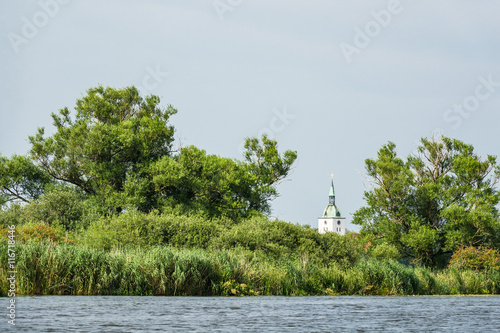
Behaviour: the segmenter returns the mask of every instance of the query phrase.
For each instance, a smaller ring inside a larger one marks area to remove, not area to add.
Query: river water
[[[500,297],[493,296],[487,297],[140,297],[118,296],[41,296],[41,297],[16,297],[16,327],[7,323],[9,298],[0,298],[0,307],[4,313],[0,327],[0,332],[141,332],[312,332],[420,332],[424,331],[443,332],[500,332]]]

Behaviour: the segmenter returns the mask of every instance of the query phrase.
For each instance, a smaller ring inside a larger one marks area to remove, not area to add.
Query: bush
[[[0,225],[20,225],[28,222],[25,216],[24,211],[24,207],[17,203],[13,203],[7,208],[3,207],[0,211]]]
[[[68,187],[55,187],[40,197],[38,201],[34,201],[25,207],[25,214],[28,221],[37,221],[44,222],[50,225],[57,223],[64,227],[67,230],[76,230],[83,227],[87,227],[88,221],[84,221],[85,214],[87,210],[82,194],[78,193],[73,189]]]
[[[271,222],[265,218],[259,217],[255,217],[250,219],[245,220],[231,228],[225,229],[218,238],[212,241],[212,247],[220,249],[229,249],[238,247],[252,251],[261,251],[276,258],[283,255],[287,255],[297,248],[299,243],[300,227],[292,224],[276,220]]]
[[[320,249],[323,254],[323,259],[325,263],[336,262],[346,266],[350,266],[356,263],[361,258],[363,251],[363,246],[359,239],[357,239],[355,234],[349,234],[342,236],[332,232],[322,234],[320,239],[321,245]]]
[[[225,250],[238,248],[278,261],[287,256],[300,258],[305,262],[310,261],[320,264],[329,265],[335,262],[347,266],[354,264],[361,257],[362,249],[360,242],[352,236],[340,236],[334,233],[321,235],[314,229],[277,220],[271,221],[264,217],[254,217],[237,223],[225,218],[217,218],[209,219],[203,216],[196,215],[188,216],[171,213],[158,214],[154,213],[129,212],[116,216],[104,217],[92,223],[88,229],[80,233],[77,241],[86,245],[109,250],[114,247],[139,247],[159,245],[166,245],[177,247]]]
[[[74,241],[66,237],[65,236],[65,230],[60,226],[56,224],[52,226],[47,225],[42,223],[37,223],[32,222],[16,227],[15,236],[15,242],[27,242],[32,241],[41,242],[64,243],[73,243]],[[7,236],[8,228],[0,228],[0,241],[7,241]]]
[[[261,217],[247,220],[228,229],[223,231],[218,239],[213,239],[212,246],[219,249],[228,249],[239,247],[252,251],[262,252],[276,259],[286,256],[301,257],[304,262],[311,260],[315,263],[329,265],[335,262],[345,266],[353,265],[362,256],[362,247],[360,242],[351,235],[341,236],[335,233],[320,234],[315,230],[306,226],[302,226],[278,220],[271,221]]]
[[[396,260],[400,258],[400,254],[398,250],[394,245],[385,242],[369,248],[369,254],[373,257],[379,259],[391,259]]]
[[[55,225],[59,225],[68,231],[75,231],[86,227],[93,221],[99,219],[99,214],[92,207],[91,203],[85,199],[83,195],[72,188],[63,186],[56,186],[47,190],[45,194],[40,196],[38,200],[31,201],[30,203],[22,205],[14,203],[8,207],[4,207],[0,212],[0,225],[21,225],[32,222],[45,224],[49,226]]]
[[[106,249],[119,246],[132,247],[142,246],[165,245],[171,245],[176,247],[199,248],[207,248],[214,237],[217,238],[225,226],[232,223],[228,220],[224,219],[207,219],[201,216],[190,216],[178,215],[174,213],[166,214],[133,212],[129,212],[116,216],[104,217],[92,223],[88,229],[81,233],[79,241],[90,246]]]
[[[499,269],[499,261],[500,255],[498,251],[481,247],[477,248],[473,247],[460,248],[460,249],[452,255],[449,266],[454,267],[460,269],[471,269],[475,270],[494,269]]]

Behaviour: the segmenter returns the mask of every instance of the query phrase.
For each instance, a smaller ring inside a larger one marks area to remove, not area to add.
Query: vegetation
[[[415,295],[496,294],[500,292],[500,274],[498,270],[475,271],[451,269],[435,273],[424,268],[412,268],[394,261],[373,259],[361,260],[349,267],[338,264],[320,265],[298,258],[282,257],[277,261],[250,251],[236,250],[225,251],[221,250],[183,249],[161,246],[156,246],[146,249],[115,249],[108,251],[75,245],[34,242],[29,242],[16,247],[17,259],[17,280],[19,293],[27,295],[37,294],[50,295],[220,295],[228,296],[259,295]],[[0,248],[2,267],[0,271],[0,289],[4,294],[8,289],[6,275],[6,242],[1,242]]]
[[[429,267],[444,267],[453,253],[464,247],[479,246],[500,250],[500,220],[497,206],[500,201],[500,193],[496,187],[500,176],[500,167],[496,161],[496,157],[488,155],[484,161],[475,153],[473,147],[458,140],[444,137],[438,140],[422,139],[417,156],[409,156],[405,162],[397,156],[395,143],[386,144],[379,150],[377,159],[367,159],[365,163],[368,176],[375,188],[364,193],[367,205],[356,212],[353,222],[362,226],[362,233],[383,236],[384,241],[396,247],[402,256],[414,259]]]
[[[500,255],[498,251],[490,249],[482,248],[468,247],[466,248],[462,248],[455,252],[451,258],[450,263],[450,267],[454,267],[460,269],[472,269],[477,270],[498,269],[500,265],[499,259]]]
[[[335,233],[319,234],[316,229],[269,218],[270,202],[279,195],[276,186],[288,176],[297,157],[294,151],[278,152],[277,142],[266,137],[246,139],[243,161],[208,154],[195,146],[174,148],[174,127],[168,122],[177,111],[171,106],[162,109],[156,96],[141,97],[134,87],[119,89],[96,87],[88,90],[87,95],[77,101],[74,115],[66,108],[52,115],[56,132],[46,138],[43,128],[29,138],[32,146],[28,156],[0,157],[0,296],[7,293],[7,254],[9,226],[15,226],[17,285],[19,294],[128,295],[369,295],[497,294],[500,287],[499,253],[500,249],[500,221],[497,208],[500,196],[496,186],[500,173],[495,157],[489,156],[484,160],[475,154],[472,146],[453,139],[423,140],[417,156],[411,156],[405,161],[397,157],[395,144],[389,143],[381,148],[376,159],[366,159],[366,170],[375,187],[364,194],[367,205],[356,212],[354,222],[362,226],[362,232],[340,236]]]
[[[244,161],[209,155],[204,151],[193,146],[173,149],[174,129],[169,123],[170,119],[177,111],[171,106],[164,108],[159,106],[159,97],[152,95],[142,98],[135,87],[120,89],[99,87],[88,89],[87,95],[76,101],[74,117],[67,107],[52,115],[56,132],[47,138],[44,128],[40,128],[37,134],[29,137],[31,148],[29,156],[0,157],[0,203],[13,202],[31,202],[61,186],[80,195],[101,215],[114,215],[126,211],[150,212],[156,210],[162,211],[174,209],[183,212],[203,212],[207,217],[227,216],[233,219],[244,218],[257,213],[269,213],[269,201],[278,195],[276,185],[288,175],[296,158],[296,153],[292,151],[278,152],[277,142],[264,136],[260,139],[248,138],[245,143]]]

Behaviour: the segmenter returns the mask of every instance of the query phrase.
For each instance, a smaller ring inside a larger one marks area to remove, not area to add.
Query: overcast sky
[[[473,144],[481,156],[500,155],[499,136],[500,114],[500,2],[457,0],[450,1],[386,0],[330,1],[322,0],[170,0],[117,1],[68,0],[14,1],[0,0],[0,151],[1,155],[26,154],[29,148],[27,137],[42,125],[52,134],[51,114],[66,106],[71,109],[88,88],[101,84],[118,88],[135,85],[145,94],[159,95],[164,106],[171,104],[180,112],[172,118],[178,144],[197,146],[213,154],[241,159],[241,145],[245,137],[266,133],[278,140],[279,148],[297,150],[299,158],[289,181],[279,185],[280,198],[273,202],[273,216],[292,222],[315,225],[328,202],[330,174],[334,173],[338,207],[348,222],[347,229],[358,230],[350,222],[355,211],[364,204],[363,193],[369,186],[364,177],[364,159],[375,156],[378,149],[389,140],[395,142],[402,158],[414,151],[418,138],[440,133]]]

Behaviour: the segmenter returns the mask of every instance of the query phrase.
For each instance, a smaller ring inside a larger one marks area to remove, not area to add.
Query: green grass
[[[41,294],[46,295],[193,295],[201,296],[216,295],[420,295],[500,294],[500,274],[498,270],[474,271],[452,269],[435,272],[419,267],[415,268],[386,260],[362,259],[353,265],[343,265],[333,262],[327,265],[311,261],[306,258],[287,257],[275,258],[247,250],[181,249],[163,246],[156,247],[102,250],[80,245],[28,242],[16,245],[16,275],[18,294],[25,295]],[[7,294],[7,244],[0,241],[0,294]]]

